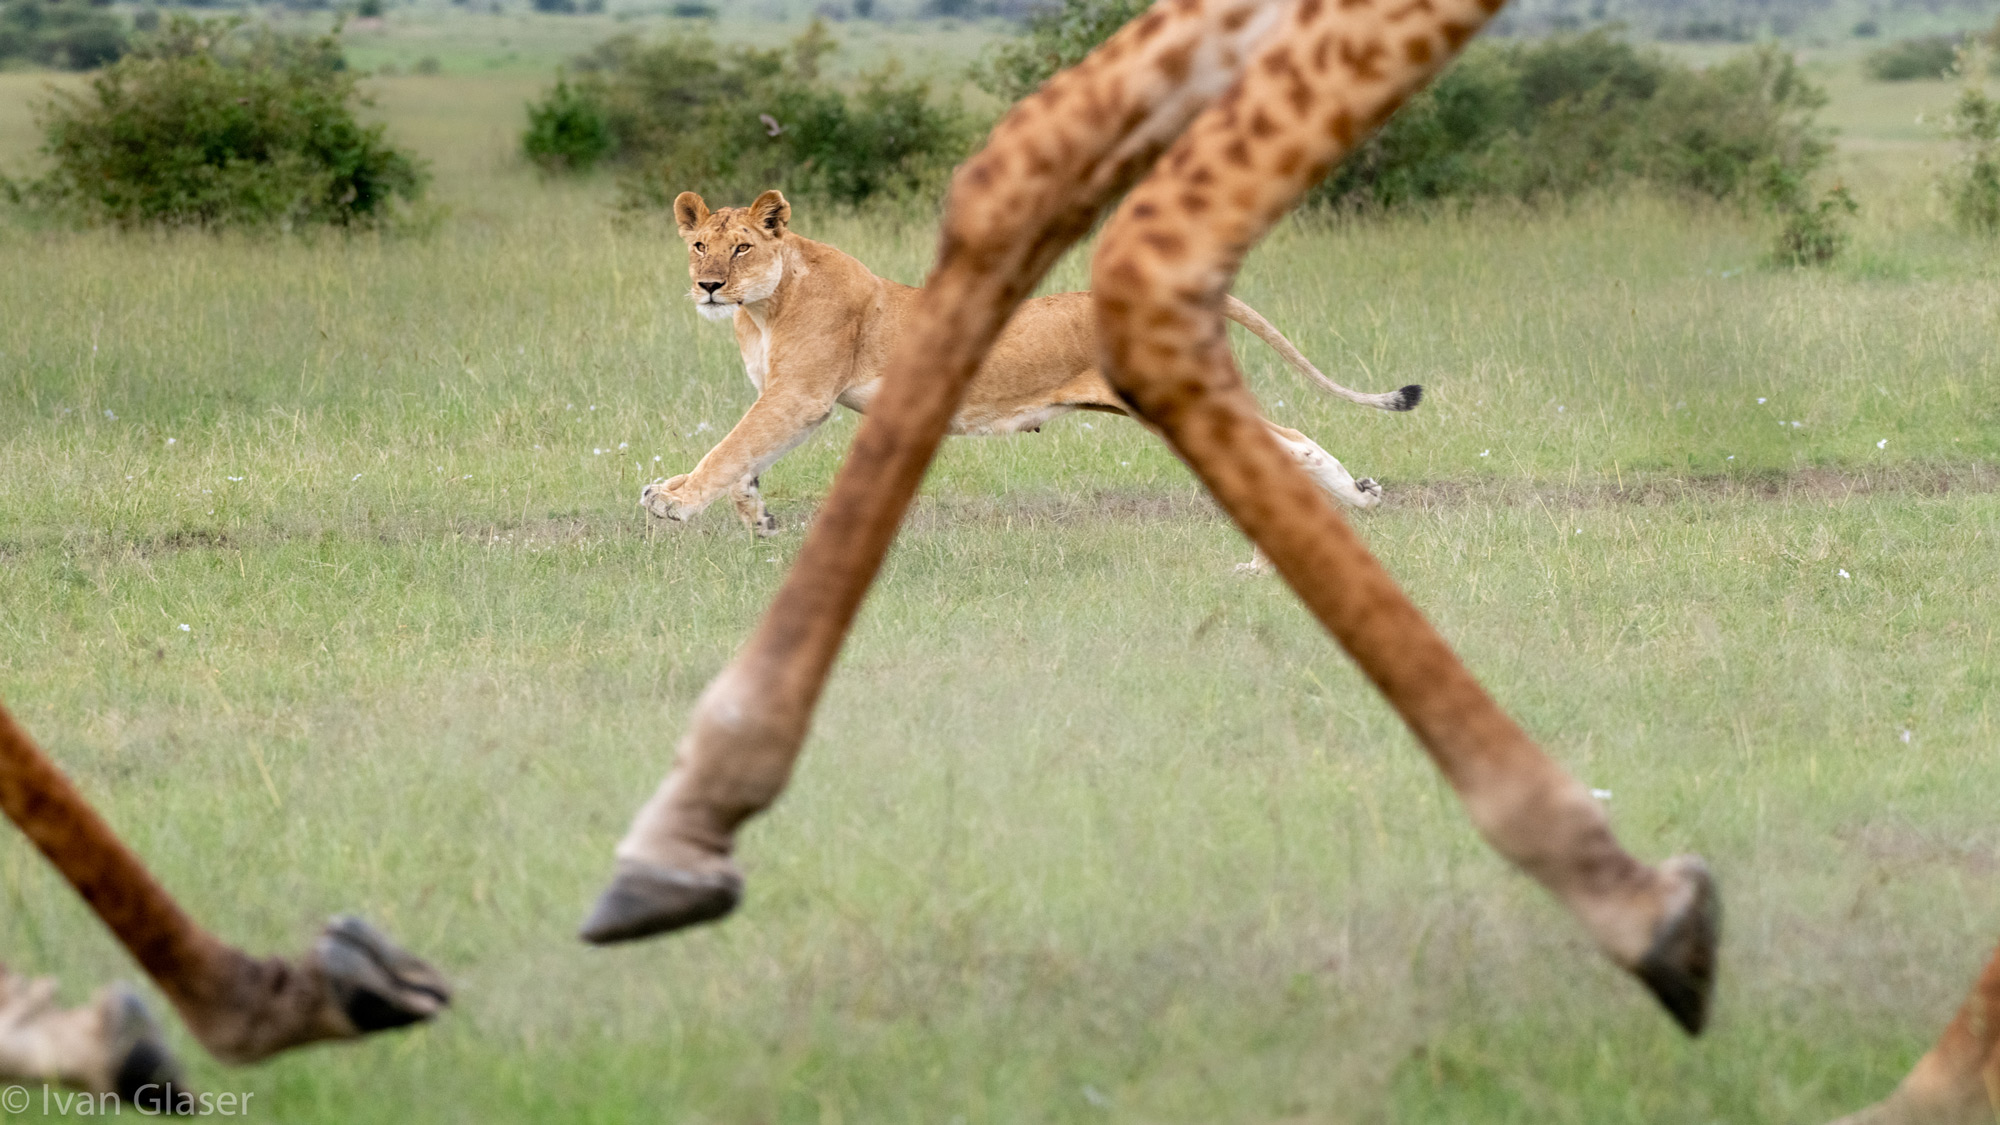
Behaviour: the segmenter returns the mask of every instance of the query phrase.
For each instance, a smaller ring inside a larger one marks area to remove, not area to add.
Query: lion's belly
[[[1022,403],[968,402],[953,419],[948,430],[954,435],[971,436],[1003,435],[1035,430],[1061,414],[1070,412],[1074,407],[1066,403]],[[882,379],[878,377],[844,391],[836,400],[844,407],[864,414],[880,391]]]

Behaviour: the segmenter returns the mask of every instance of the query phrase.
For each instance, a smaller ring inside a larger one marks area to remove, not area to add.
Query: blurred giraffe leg
[[[786,784],[832,662],[966,387],[1005,321],[1062,252],[1083,235],[1107,203],[1143,171],[1201,107],[1233,81],[1249,51],[1271,30],[1284,4],[1277,0],[1176,1],[1158,5],[1013,109],[954,178],[936,265],[926,285],[918,318],[902,340],[832,489],[774,603],[737,659],[712,682],[698,702],[671,772],[617,847],[617,872],[581,929],[584,939],[599,942],[631,940],[722,917],[736,906],[743,884],[730,856],[738,826],[773,802]]]
[[[15,975],[0,965],[0,1082],[47,1082],[99,1094],[116,1093],[125,1104],[154,1112],[163,1107],[170,1090],[183,1086],[179,1066],[160,1037],[159,1029],[141,999],[126,987],[115,985],[101,990],[87,1006],[63,1010],[54,1004],[55,981],[48,978],[32,980]]]
[[[1248,67],[1244,79],[1198,119],[1119,209],[1100,242],[1093,271],[1105,373],[1131,405],[1171,443],[1412,727],[1490,844],[1570,905],[1609,956],[1642,979],[1689,1032],[1701,1029],[1712,984],[1716,915],[1711,883],[1700,860],[1683,857],[1655,870],[1620,848],[1596,802],[1496,706],[1259,417],[1229,354],[1220,306],[1245,254],[1302,193],[1449,59],[1498,5],[1477,0],[1343,0],[1338,6],[1304,0]]]
[[[1961,1007],[1932,1048],[1922,1057],[1890,1096],[1879,1104],[1842,1119],[1834,1125],[1993,1125],[2000,1106],[2000,950],[1996,950]]]
[[[4,710],[0,708],[0,806],[74,888],[165,993],[206,1048],[226,1063],[252,1062],[291,1047],[322,1040],[349,1038],[430,1018],[448,1002],[448,989],[437,972],[356,918],[335,918],[322,932],[312,949],[298,959],[254,958],[220,941],[189,918],[68,780]]]

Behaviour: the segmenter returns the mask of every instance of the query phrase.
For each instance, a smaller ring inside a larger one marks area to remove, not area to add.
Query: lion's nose
[[[712,295],[725,284],[721,281],[698,281],[697,286],[704,291]]]

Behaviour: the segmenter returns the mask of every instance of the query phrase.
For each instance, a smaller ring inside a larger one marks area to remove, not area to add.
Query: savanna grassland
[[[633,948],[587,950],[572,938],[629,815],[664,771],[690,705],[771,596],[855,427],[842,417],[763,478],[786,535],[753,543],[723,505],[678,532],[650,526],[635,505],[643,481],[689,467],[751,400],[731,338],[686,307],[682,247],[663,224],[616,221],[611,181],[543,182],[512,150],[537,73],[476,65],[371,82],[393,134],[432,161],[437,212],[416,234],[303,237],[85,234],[0,222],[0,694],[199,917],[252,949],[294,949],[327,913],[360,910],[442,965],[461,992],[435,1027],[226,1072],[174,1029],[203,1089],[255,1092],[258,1117],[283,1122],[1818,1122],[1884,1094],[1940,1027],[2000,934],[2000,255],[1947,229],[1927,179],[1947,154],[1911,116],[1951,97],[1942,82],[1876,87],[1828,57],[1844,174],[1865,208],[1846,258],[1824,272],[1769,269],[1761,217],[1642,197],[1356,222],[1293,220],[1250,260],[1239,289],[1338,379],[1370,389],[1425,383],[1421,410],[1388,416],[1317,398],[1245,336],[1238,350],[1267,409],[1387,487],[1389,503],[1355,523],[1506,706],[1594,788],[1635,851],[1707,855],[1726,893],[1725,969],[1712,1031],[1687,1042],[1538,890],[1486,852],[1404,730],[1279,583],[1232,574],[1249,549],[1162,447],[1129,422],[1073,416],[1030,436],[951,442],[846,651],[791,794],[743,840],[750,898],[730,923]],[[21,840],[0,832],[0,950],[18,967],[60,975],[70,1000],[135,968]],[[925,214],[800,211],[795,225],[906,282],[920,279],[934,234]],[[0,75],[0,168],[31,166],[36,75]]]

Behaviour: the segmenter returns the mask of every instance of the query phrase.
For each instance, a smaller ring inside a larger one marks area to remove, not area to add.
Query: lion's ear
[[[688,191],[680,194],[674,201],[673,210],[681,236],[685,238],[690,236],[700,223],[709,217],[710,211],[701,196],[694,192]]]
[[[748,208],[750,222],[774,235],[783,234],[791,216],[791,206],[779,190],[771,189],[761,194]]]

